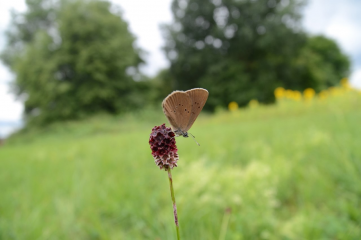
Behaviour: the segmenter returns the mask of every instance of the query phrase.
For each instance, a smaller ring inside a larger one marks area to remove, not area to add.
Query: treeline
[[[93,0],[27,0],[27,11],[23,13],[13,13],[11,24],[7,32],[7,45],[1,54],[1,59],[16,75],[13,85],[14,92],[24,100],[26,121],[30,124],[41,125],[56,121],[81,118],[95,113],[104,112],[116,114],[140,108],[150,104],[157,104],[174,89],[184,90],[196,87],[208,88],[210,95],[206,107],[212,111],[218,106],[226,106],[233,101],[245,106],[252,98],[264,103],[274,103],[273,91],[277,87],[298,90],[310,88],[320,91],[336,84],[349,73],[350,63],[348,57],[344,55],[334,41],[322,36],[309,36],[301,27],[301,13],[304,3],[299,0],[238,1],[234,0],[173,0],[172,7],[174,23],[161,27],[166,41],[164,51],[170,62],[170,67],[161,71],[152,79],[141,74],[138,67],[145,62],[142,58],[142,50],[135,46],[135,38],[129,31],[127,23],[123,20],[121,10],[107,1]]]

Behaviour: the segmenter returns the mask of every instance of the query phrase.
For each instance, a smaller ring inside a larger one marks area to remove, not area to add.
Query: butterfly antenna
[[[201,145],[195,140],[195,136],[193,134],[189,133],[193,138],[195,142],[196,142],[199,147]]]

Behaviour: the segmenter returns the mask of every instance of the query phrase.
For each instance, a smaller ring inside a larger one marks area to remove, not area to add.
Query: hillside
[[[246,109],[220,110],[214,115],[202,114],[190,131],[201,145],[197,146],[192,139],[177,138],[180,159],[178,168],[172,170],[182,239],[358,239],[361,234],[361,126],[361,93],[347,88],[330,89],[322,95],[299,98],[286,91],[279,94],[277,104],[268,106],[259,105],[255,102]],[[72,122],[54,125],[46,129],[24,132],[14,136],[0,149],[0,239],[176,239],[167,174],[157,168],[150,153],[148,141],[152,126],[164,123],[168,124],[160,108],[155,110],[148,110],[120,117],[99,116],[82,122]]]

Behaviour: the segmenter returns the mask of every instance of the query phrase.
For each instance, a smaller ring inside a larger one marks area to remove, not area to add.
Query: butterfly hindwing
[[[192,110],[190,114],[189,120],[186,129],[185,127],[185,131],[188,131],[192,126],[195,121],[203,108],[207,100],[209,94],[207,90],[202,88],[196,88],[184,92],[188,94],[191,100],[191,104]]]

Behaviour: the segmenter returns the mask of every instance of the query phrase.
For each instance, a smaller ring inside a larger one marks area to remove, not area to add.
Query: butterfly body
[[[183,132],[182,130],[178,129],[176,130],[174,130],[174,132],[176,135],[177,136],[182,136],[187,138],[188,136],[189,138],[188,133],[189,132]]]
[[[196,88],[185,91],[174,91],[165,98],[162,103],[163,111],[169,122],[174,133],[178,136],[188,137],[188,131],[193,124],[206,103],[209,94],[207,90],[202,88]]]

